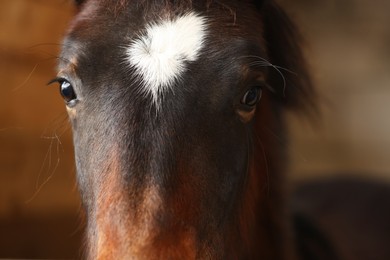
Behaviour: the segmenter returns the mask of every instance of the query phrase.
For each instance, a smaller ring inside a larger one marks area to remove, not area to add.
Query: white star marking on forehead
[[[151,94],[156,105],[159,105],[159,98],[163,92],[179,79],[186,70],[186,62],[195,61],[198,57],[200,51],[204,43],[206,31],[205,19],[191,12],[185,15],[178,17],[173,20],[163,21],[148,25],[143,33],[128,46],[126,52],[126,58],[135,72],[142,82],[142,87],[144,91]]]

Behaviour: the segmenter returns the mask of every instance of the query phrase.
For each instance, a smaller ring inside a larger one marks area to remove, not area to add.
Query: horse
[[[77,0],[77,14],[70,24],[63,43],[58,66],[58,75],[51,83],[58,82],[72,126],[77,172],[77,180],[86,217],[86,258],[94,259],[286,259],[290,248],[285,200],[286,145],[278,137],[286,135],[285,111],[310,112],[315,108],[314,91],[301,48],[301,36],[286,12],[273,0]]]

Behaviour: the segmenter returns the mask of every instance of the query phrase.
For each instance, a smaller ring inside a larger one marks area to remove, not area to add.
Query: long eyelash
[[[67,80],[61,77],[57,77],[49,81],[46,85],[50,85],[54,83],[60,83],[60,85],[63,81]]]

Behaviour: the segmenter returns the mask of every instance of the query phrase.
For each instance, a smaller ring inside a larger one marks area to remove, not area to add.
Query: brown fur
[[[69,77],[83,77],[76,81],[84,99],[70,112],[74,130],[79,180],[88,218],[87,235],[90,259],[227,259],[283,259],[286,250],[283,174],[286,163],[283,146],[275,137],[285,134],[282,114],[284,108],[306,109],[312,107],[312,94],[310,78],[305,68],[297,34],[291,22],[282,10],[272,1],[266,1],[259,10],[260,2],[214,1],[119,1],[112,5],[112,1],[89,0],[80,4],[81,11],[70,27],[68,41],[76,44],[65,44],[63,68],[70,67],[66,58],[78,56],[77,66]],[[189,88],[168,100],[166,114],[159,116],[148,114],[145,99],[136,92],[131,73],[118,66],[117,46],[123,44],[121,34],[136,33],[146,22],[160,16],[171,17],[188,11],[192,7],[210,17],[210,30],[214,33],[203,56],[204,64],[194,64],[188,78]],[[229,106],[238,93],[247,89],[253,80],[257,83],[264,78],[268,86],[263,89],[263,96],[256,109],[252,111]],[[270,63],[252,67],[244,62],[249,58],[234,56],[237,50],[242,55],[254,53]],[[133,19],[128,28],[118,25],[124,22],[124,18]],[[232,88],[221,94],[221,87],[234,85]],[[281,75],[272,65],[283,67]],[[202,88],[206,83],[215,88]],[[227,92],[234,96],[223,99]],[[298,74],[287,72],[283,69],[292,70]],[[135,9],[128,7],[137,2]],[[191,103],[181,104],[182,99]],[[204,94],[199,97],[191,93]],[[246,172],[241,171],[246,164]]]

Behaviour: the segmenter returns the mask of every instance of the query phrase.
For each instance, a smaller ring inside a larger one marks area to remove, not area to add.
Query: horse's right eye
[[[63,98],[68,106],[70,107],[75,105],[77,100],[77,96],[73,87],[71,83],[67,80],[63,78],[56,78],[52,80],[47,84],[51,84],[56,82],[59,83],[60,87],[60,93]]]
[[[79,5],[80,7],[81,3],[82,5],[85,0],[74,0],[75,3],[78,7]]]
[[[69,103],[77,99],[77,97],[74,90],[73,86],[66,80],[61,80],[60,82],[59,80],[60,86],[60,92],[62,96],[67,103]]]

